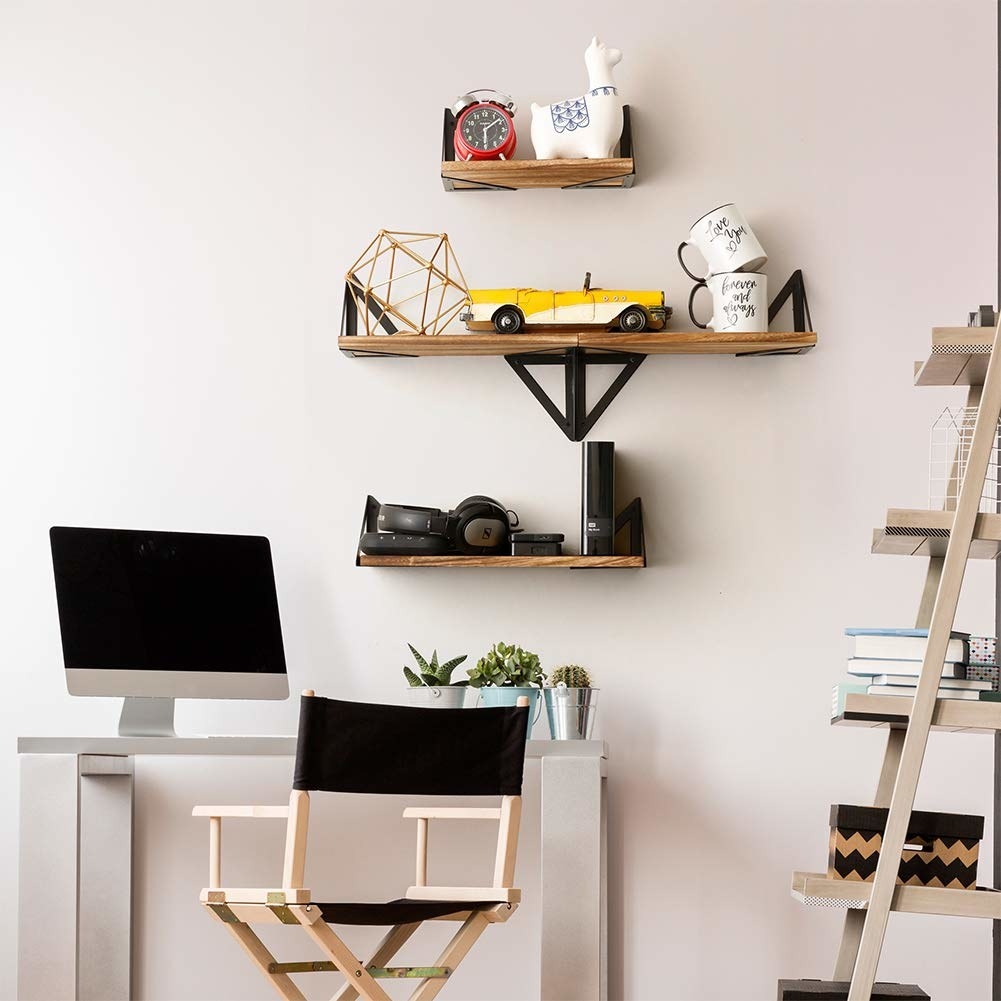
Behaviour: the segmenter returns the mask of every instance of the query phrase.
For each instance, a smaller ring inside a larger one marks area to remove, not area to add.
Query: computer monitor
[[[125,696],[119,732],[123,734],[173,735],[173,699],[178,698],[286,699],[289,691],[270,545],[265,537],[69,527],[52,527],[50,536],[61,637],[68,689],[75,696]]]

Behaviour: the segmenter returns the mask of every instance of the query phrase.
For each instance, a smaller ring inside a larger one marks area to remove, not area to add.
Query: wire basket
[[[932,425],[930,437],[929,468],[929,509],[956,510],[961,485],[966,473],[978,411],[976,407],[945,408]],[[990,455],[979,511],[986,513],[1001,512],[999,484],[999,433],[996,432]]]

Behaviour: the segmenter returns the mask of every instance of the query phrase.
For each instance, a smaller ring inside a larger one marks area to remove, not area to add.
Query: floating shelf
[[[572,555],[548,556],[474,555],[452,553],[437,555],[373,555],[362,552],[361,547],[364,534],[378,531],[380,502],[370,494],[366,500],[355,563],[361,567],[408,568],[479,568],[512,569],[556,568],[575,569],[641,569],[647,566],[642,504],[637,497],[619,512],[614,521],[614,541],[623,545],[628,540],[628,552],[605,556]]]
[[[747,355],[804,353],[816,345],[817,335],[813,332],[768,332],[753,334],[718,333],[713,331],[672,331],[631,334],[596,330],[589,328],[509,335],[486,333],[458,333],[433,336],[413,334],[339,336],[338,349],[352,357],[390,356],[403,357],[453,357],[508,356],[518,354],[558,354],[574,348],[645,355],[673,354],[678,355]]]
[[[722,333],[706,330],[627,333],[586,326],[570,327],[541,324],[530,332],[511,335],[465,332],[429,334],[418,332],[426,327],[410,326],[416,332],[402,333],[389,312],[389,307],[372,295],[356,300],[352,275],[346,284],[338,348],[349,357],[468,357],[495,356],[503,358],[569,440],[582,441],[649,354],[690,355],[788,355],[806,352],[816,344],[817,336],[812,330],[802,270],[796,269],[769,305],[768,322],[773,323],[786,302],[791,301],[794,332]],[[558,406],[528,368],[561,364],[564,370],[564,406]],[[621,369],[595,405],[588,407],[587,371],[595,365],[621,365]],[[364,330],[380,329],[386,332],[359,335],[359,309],[368,309]]]
[[[551,557],[471,556],[450,555],[444,556],[371,556],[361,553],[358,557],[358,565],[370,567],[446,567],[513,568],[627,569],[637,569],[646,567],[645,556],[592,556],[568,555]]]
[[[603,159],[571,159],[539,160],[529,159],[456,161],[453,140],[456,121],[451,109],[445,109],[441,170],[442,184],[446,191],[475,190],[558,189],[591,188],[630,188],[635,180],[635,164],[632,141],[630,107],[623,106],[623,133],[619,143],[619,157]]]
[[[932,557],[944,557],[948,544],[955,512],[912,509],[890,509],[887,513],[885,526],[874,530],[871,552],[878,554]],[[968,556],[972,559],[995,559],[1001,552],[1001,514],[981,513],[977,515],[973,542]]]
[[[845,697],[844,713],[831,719],[832,725],[853,726],[871,728],[883,727],[892,728],[905,728],[909,721],[912,699],[900,696],[872,695],[857,693],[848,693]],[[989,701],[977,701],[953,699],[938,699],[933,714],[932,725],[934,729],[953,732],[990,733],[1001,731],[1001,703]]]
[[[973,890],[939,888],[913,885],[896,885],[892,899],[891,910],[900,912],[1001,919],[1001,893],[985,888]],[[792,897],[808,905],[861,909],[867,906],[872,890],[873,883],[828,878],[824,873],[793,872],[791,891]]]
[[[937,327],[932,329],[932,342],[930,356],[924,362],[915,362],[915,385],[922,386],[982,385],[991,355],[995,327]]]

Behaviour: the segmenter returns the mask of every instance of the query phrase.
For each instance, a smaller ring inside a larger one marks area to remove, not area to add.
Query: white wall
[[[17,734],[112,732],[118,707],[110,700],[71,700],[64,690],[45,532],[54,523],[267,533],[274,546],[292,685],[358,698],[395,698],[406,642],[476,655],[498,637],[538,650],[548,666],[569,658],[591,665],[603,689],[602,728],[611,745],[611,953],[616,998],[770,998],[777,976],[828,976],[836,949],[840,914],[800,909],[787,895],[790,869],[824,866],[829,803],[864,802],[873,793],[883,737],[826,725],[830,685],[842,675],[846,624],[908,624],[921,590],[923,563],[867,555],[870,532],[886,507],[924,504],[928,424],[959,392],[911,388],[911,363],[925,351],[931,325],[958,322],[996,290],[996,10],[993,2],[768,2],[423,4],[6,2],[0,15],[0,330],[0,440],[6,553],[0,578],[5,684],[0,771],[5,797],[15,794]],[[644,497],[651,566],[645,573],[399,572],[355,569],[352,549],[365,495],[445,506],[474,491],[495,494],[520,510],[526,526],[575,534],[579,448],[565,441],[500,359],[351,361],[336,352],[342,272],[378,227],[448,231],[471,283],[574,287],[587,269],[599,284],[666,287],[682,328],[687,284],[672,251],[695,216],[728,198],[741,204],[768,250],[774,290],[796,266],[805,268],[820,346],[804,358],[650,358],[595,431],[616,443],[631,486]],[[442,104],[469,86],[510,88],[522,105],[579,94],[585,82],[581,52],[594,31],[624,50],[620,88],[634,108],[639,177],[634,191],[444,194],[436,177]],[[192,802],[283,798],[289,764],[140,761],[137,998],[267,998],[268,988],[193,903],[204,872],[204,828],[186,816]],[[939,1001],[988,995],[988,924],[905,916],[892,919],[880,975],[920,983]],[[532,812],[523,857],[529,904],[472,957],[451,997],[532,997],[538,959]],[[918,800],[923,808],[989,812],[990,741],[934,735]],[[375,846],[363,833],[374,806],[334,804],[350,812],[351,860],[324,884],[330,892],[392,891],[404,878],[410,848],[385,868],[373,849],[410,833],[392,818]],[[295,704],[184,704],[178,722],[190,732],[280,732],[294,727]],[[991,629],[990,567],[972,568],[959,627]],[[14,900],[14,817],[0,829],[0,897]],[[13,911],[6,907],[0,937],[0,997],[13,994]],[[248,828],[230,837],[237,874],[255,871]]]

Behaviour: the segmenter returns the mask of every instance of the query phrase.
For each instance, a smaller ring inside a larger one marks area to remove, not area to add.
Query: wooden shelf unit
[[[871,552],[877,554],[931,557],[944,557],[951,533],[955,512],[915,509],[891,509],[887,512],[885,526],[874,530]],[[973,559],[995,559],[1001,552],[1001,514],[981,513],[976,518],[974,536],[969,555]]]
[[[441,179],[445,191],[482,190],[607,188],[629,188],[633,186],[636,172],[632,138],[630,106],[623,106],[623,125],[618,157],[597,159],[561,159],[545,160],[529,159],[456,161],[453,140],[456,121],[451,109],[445,109],[444,115],[441,170]]]
[[[632,334],[596,330],[589,328],[508,335],[489,333],[456,333],[433,336],[413,334],[339,336],[338,348],[348,356],[450,357],[507,356],[518,354],[557,354],[577,347],[592,351],[622,352],[641,355],[675,354],[680,355],[744,355],[802,353],[814,347],[818,339],[815,332],[769,332],[754,334],[719,333],[712,331],[669,331]]]
[[[932,329],[932,343],[927,360],[915,362],[915,386],[979,386],[983,383],[991,353],[994,331],[994,327],[937,327]]]
[[[903,728],[907,726],[913,701],[910,697],[848,693],[845,698],[844,712],[831,720],[832,725],[872,728]],[[963,732],[984,734],[1001,732],[1001,703],[988,701],[975,701],[955,699],[938,699],[932,716],[932,728],[940,731]]]
[[[1001,919],[1001,893],[994,890],[979,888],[975,890],[954,889],[909,885],[897,885],[893,893],[891,911],[926,914]],[[821,906],[863,909],[867,906],[872,889],[872,883],[829,878],[824,874],[795,871],[792,876],[791,895],[802,903]]]
[[[461,190],[483,188],[490,190],[543,189],[569,189],[585,187],[618,188],[631,187],[635,176],[634,158],[533,160],[528,159],[469,161],[442,161],[441,174],[445,190]]]
[[[454,555],[432,556],[371,556],[360,552],[357,565],[367,567],[451,567],[503,569],[516,568],[622,569],[637,569],[646,567],[645,556],[592,556],[566,555],[545,557],[503,556],[468,556]]]

